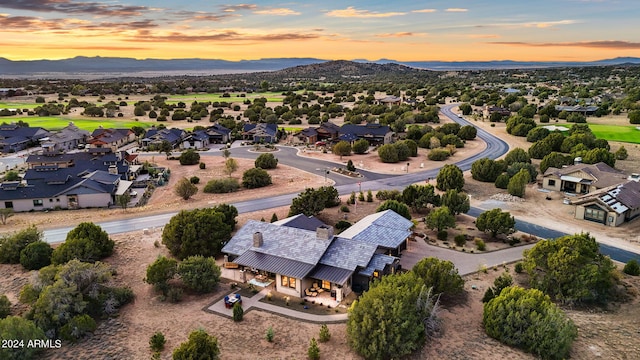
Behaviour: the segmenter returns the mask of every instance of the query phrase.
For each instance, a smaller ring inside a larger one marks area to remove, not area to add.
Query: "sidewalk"
[[[269,312],[295,319],[303,320],[308,322],[319,323],[332,323],[347,322],[348,314],[341,314],[321,315],[311,314],[282,307],[260,301],[271,289],[265,288],[250,298],[246,297],[242,297],[242,306],[245,313],[255,309]],[[224,301],[224,297],[204,309],[205,311],[231,318],[233,314],[233,310],[225,307]],[[229,294],[232,297],[235,291]]]

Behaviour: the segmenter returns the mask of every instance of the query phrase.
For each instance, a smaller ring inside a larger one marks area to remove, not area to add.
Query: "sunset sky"
[[[339,1],[330,0],[307,2],[285,1],[259,1],[240,3],[199,0],[170,1],[166,0],[0,0],[0,56],[13,60],[58,59],[82,56],[149,58],[199,58],[232,60],[289,57],[312,57],[329,60],[346,59],[417,61],[439,60],[448,61],[526,60],[537,61],[585,61],[627,56],[640,57],[640,0],[537,0]]]

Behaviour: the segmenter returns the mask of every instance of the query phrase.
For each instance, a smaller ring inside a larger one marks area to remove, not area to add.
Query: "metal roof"
[[[251,250],[249,250],[233,261],[240,265],[259,269],[265,271],[292,277],[301,279],[306,277],[315,266],[315,264],[309,264],[294,260],[258,252]]]
[[[321,226],[325,226],[327,225],[312,215],[308,217],[303,214],[299,214],[274,222],[273,224],[290,227],[311,231],[316,231],[317,228]]]
[[[345,269],[335,267],[327,265],[319,264],[312,272],[308,274],[308,277],[316,279],[328,281],[340,285],[344,285],[347,281],[352,275],[353,271]]]

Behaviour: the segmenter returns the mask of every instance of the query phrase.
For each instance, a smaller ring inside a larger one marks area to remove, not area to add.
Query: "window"
[[[281,275],[281,281],[282,287],[296,288],[296,279],[283,275]]]
[[[585,208],[585,210],[584,219],[603,223],[605,222],[606,213],[603,210],[595,208]]]
[[[548,186],[554,186],[556,185],[556,181],[553,179],[549,179],[548,182]]]
[[[330,282],[326,280],[322,280],[322,288],[328,290],[332,289],[331,288],[331,284]]]
[[[52,200],[50,197],[49,202],[53,202],[53,198]]]
[[[33,200],[33,205],[36,206],[43,206],[43,200],[41,199],[35,199],[37,200]]]
[[[14,208],[13,207],[13,202],[11,201],[6,201],[5,204],[5,208],[10,209]]]

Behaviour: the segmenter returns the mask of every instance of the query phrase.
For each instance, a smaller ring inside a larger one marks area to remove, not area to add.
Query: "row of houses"
[[[309,144],[314,144],[319,141],[325,141],[332,142],[342,140],[352,142],[361,139],[366,139],[370,145],[375,145],[388,144],[392,142],[394,133],[389,126],[377,124],[367,124],[363,125],[349,124],[338,126],[331,122],[325,122],[317,127],[308,127],[294,134],[294,139],[298,142]]]
[[[36,211],[55,209],[72,209],[102,207],[108,207],[115,204],[117,196],[132,192],[132,187],[141,170],[136,154],[130,154],[124,151],[112,152],[111,148],[91,148],[84,152],[72,153],[46,153],[29,155],[26,160],[28,168],[21,181],[4,182],[0,184],[0,208],[12,209],[17,212]]]
[[[298,215],[272,223],[249,220],[222,249],[228,261],[242,268],[259,272],[274,278],[276,291],[285,294],[303,298],[313,283],[322,289],[336,294],[337,300],[353,291],[361,292],[368,289],[369,283],[375,278],[399,271],[399,256],[406,247],[414,223],[390,210],[386,210],[365,217],[338,235],[334,235],[333,227],[327,225],[316,218]]]

